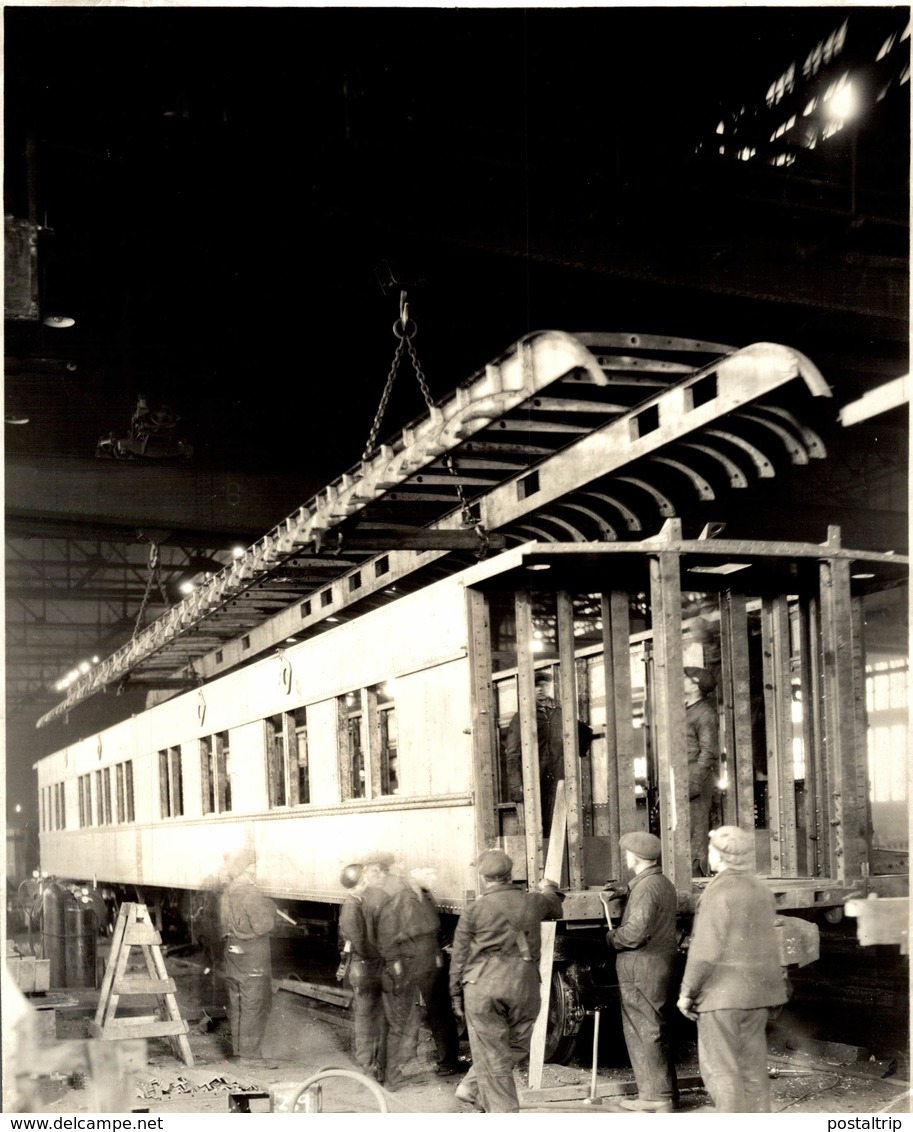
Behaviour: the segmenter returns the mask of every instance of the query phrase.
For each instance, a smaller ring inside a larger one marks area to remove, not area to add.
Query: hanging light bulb
[[[70,328],[75,325],[75,318],[65,315],[48,315],[43,320],[43,324],[48,327],[56,329]]]

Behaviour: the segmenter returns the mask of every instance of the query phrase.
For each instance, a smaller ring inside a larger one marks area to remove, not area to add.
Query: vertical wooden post
[[[792,743],[790,641],[787,597],[782,595],[762,601],[762,643],[764,662],[765,712],[769,791],[771,855],[771,875],[795,877],[797,873],[796,842],[795,789]]]
[[[754,771],[751,714],[750,675],[746,601],[744,595],[726,591],[720,598],[721,645],[724,740],[730,771],[728,789],[732,812],[727,812],[726,821],[748,830],[754,829]]]
[[[856,755],[856,714],[852,636],[852,608],[850,588],[850,562],[845,559],[823,559],[820,566],[825,738],[827,744],[832,808],[830,819],[833,835],[832,858],[836,866],[836,877],[841,883],[861,877],[867,833],[864,826],[864,809],[857,798]]]
[[[637,830],[637,816],[633,769],[634,747],[633,708],[631,684],[630,651],[630,611],[628,593],[613,591],[608,599],[608,630],[605,637],[606,651],[610,651],[613,677],[611,686],[607,681],[607,700],[611,694],[614,702],[616,773],[611,785],[617,793],[618,826],[613,832],[613,876],[621,876],[621,860],[617,840],[623,834]]]
[[[618,876],[619,838],[618,805],[618,705],[615,701],[615,654],[612,644],[612,604],[608,593],[602,593],[600,599],[602,618],[602,667],[605,689],[605,807],[603,813],[597,813],[593,832],[599,837],[608,838],[612,863],[609,870],[611,876]]]
[[[825,735],[826,726],[825,717],[820,594],[809,602],[808,612],[809,622],[809,650],[808,654],[810,695],[808,706],[811,719],[811,731],[816,783],[815,804],[815,824],[818,871],[817,875],[836,876],[836,859],[833,854],[833,840],[830,822],[830,784],[831,778],[828,747]]]
[[[498,750],[492,679],[490,616],[487,597],[480,591],[469,587],[466,592],[467,614],[469,627],[468,642],[470,673],[473,779],[476,804],[474,808],[477,850],[493,845],[500,832],[495,819],[495,799],[493,787]]]
[[[541,878],[543,851],[542,816],[539,782],[538,738],[536,716],[533,657],[532,594],[521,588],[515,595],[518,671],[518,711],[520,718],[520,731],[526,824],[527,877],[530,885]]]
[[[813,629],[815,602],[803,599],[799,605],[798,632],[799,669],[802,695],[802,742],[805,755],[804,803],[806,856],[805,875],[812,877],[821,876],[821,853],[824,848],[818,823],[819,805],[819,775],[821,756],[821,740],[819,724],[816,651],[817,635]]]
[[[566,591],[558,591],[556,604],[559,663],[559,697],[562,713],[567,842],[568,884],[571,890],[584,888],[584,867],[581,836],[581,809],[580,802],[578,713],[574,643],[573,601]],[[553,878],[561,883],[562,877]]]
[[[865,665],[864,617],[861,598],[851,598],[852,651],[854,684],[856,775],[857,797],[860,810],[859,823],[864,832],[865,844],[861,868],[867,876],[867,862],[872,861],[872,841],[873,829],[869,786]]]
[[[688,769],[683,740],[685,725],[681,607],[680,554],[670,550],[650,557],[651,606],[654,644],[654,748],[656,752],[659,782],[662,851],[664,870],[679,891],[691,891],[692,879]]]

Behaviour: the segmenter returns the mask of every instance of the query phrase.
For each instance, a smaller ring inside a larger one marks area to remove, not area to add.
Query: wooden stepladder
[[[170,1038],[176,1055],[181,1057],[186,1065],[193,1066],[194,1061],[187,1035],[188,1027],[180,1014],[175,995],[176,985],[168,975],[161,951],[161,937],[156,929],[144,904],[126,902],[121,905],[112,940],[111,950],[102,985],[96,1015],[89,1027],[91,1037],[105,1040],[166,1036]],[[129,995],[154,995],[158,999],[159,1017],[116,1018],[120,997]],[[130,949],[135,946],[141,947],[146,967],[146,974],[126,974]]]

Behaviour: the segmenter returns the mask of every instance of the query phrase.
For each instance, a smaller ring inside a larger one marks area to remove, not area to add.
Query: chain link
[[[404,348],[407,352],[428,411],[434,410],[434,402],[413,342],[418,326],[410,317],[405,292],[400,293],[400,314],[393,326],[393,332],[398,340],[391,366],[376,414],[361,459],[368,460],[375,447],[379,430],[402,359]],[[448,454],[443,457],[444,466],[453,478],[460,505],[462,527],[474,530],[481,541],[475,556],[482,558],[487,556],[489,549],[488,533],[480,519],[473,515],[462,485],[452,456]]]

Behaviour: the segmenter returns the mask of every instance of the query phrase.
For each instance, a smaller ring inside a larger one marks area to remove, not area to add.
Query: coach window
[[[98,813],[98,824],[110,825],[112,821],[111,788],[110,768],[104,768],[96,772],[96,789]]]
[[[184,815],[181,755],[181,748],[178,746],[159,751],[159,776],[161,813],[161,817],[175,817]]]
[[[133,802],[132,760],[117,764],[115,771],[115,790],[116,822],[120,824],[134,821]]]
[[[93,825],[91,774],[85,774],[78,777],[78,815],[80,828],[85,828]]]
[[[201,761],[202,813],[223,813],[231,810],[231,791],[228,770],[228,759],[229,751],[228,732],[223,732],[202,739],[200,747]]]
[[[308,767],[307,722],[306,708],[302,707],[292,712],[278,714],[265,720],[269,798],[271,808],[308,804],[310,800]]]
[[[399,793],[398,756],[398,740],[396,711],[393,695],[393,685],[392,681],[378,687],[376,691],[376,703],[379,737],[380,771],[380,793],[385,796]]]
[[[363,736],[364,713],[362,703],[362,691],[358,690],[339,697],[337,701],[338,723],[340,790],[341,800],[366,798],[365,747]]]

